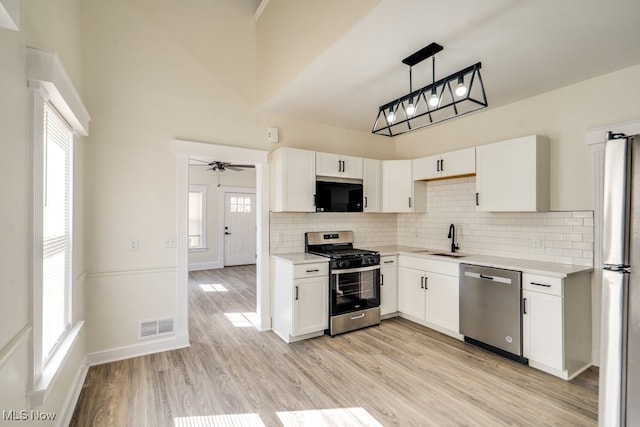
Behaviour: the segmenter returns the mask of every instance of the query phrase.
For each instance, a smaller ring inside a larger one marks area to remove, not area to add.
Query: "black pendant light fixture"
[[[409,67],[409,93],[379,107],[379,111],[372,129],[372,133],[391,137],[415,130],[484,108],[488,106],[482,78],[480,73],[481,62],[472,65],[438,81],[435,80],[435,55],[444,49],[438,43],[432,43],[401,61]],[[413,92],[412,81],[412,72],[414,66],[428,58],[432,59],[432,83]]]

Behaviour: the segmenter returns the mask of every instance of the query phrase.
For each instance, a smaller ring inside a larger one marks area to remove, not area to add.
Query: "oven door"
[[[331,288],[330,295],[330,315],[335,315],[369,308],[378,307],[380,304],[380,265],[371,266],[331,271],[330,282]]]

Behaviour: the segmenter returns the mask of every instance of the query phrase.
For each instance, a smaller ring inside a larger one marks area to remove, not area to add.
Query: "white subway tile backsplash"
[[[356,245],[367,246],[405,245],[444,250],[449,250],[451,242],[447,237],[449,224],[453,223],[456,227],[456,240],[462,252],[552,262],[582,265],[593,265],[593,211],[581,211],[526,213],[503,213],[475,212],[475,176],[431,182],[427,184],[427,213],[419,214],[312,213],[271,213],[271,234],[270,245],[272,254],[304,251],[304,233],[308,231],[353,230]]]
[[[593,211],[498,213],[476,212],[474,204],[475,177],[429,182],[427,186],[427,214],[398,214],[398,245],[419,246],[447,250],[450,246],[450,241],[447,237],[449,224],[454,223],[456,227],[456,235],[461,251],[470,253],[585,265],[593,265]]]

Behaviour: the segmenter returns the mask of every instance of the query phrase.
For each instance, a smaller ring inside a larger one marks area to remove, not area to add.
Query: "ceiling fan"
[[[245,164],[233,164],[228,162],[214,161],[208,162],[203,160],[195,159],[190,160],[200,162],[203,164],[192,164],[192,166],[207,166],[209,170],[222,172],[226,170],[239,171],[249,168],[255,168],[255,165]]]

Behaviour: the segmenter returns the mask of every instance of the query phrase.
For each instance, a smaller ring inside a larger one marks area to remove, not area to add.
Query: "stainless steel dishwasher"
[[[465,336],[465,341],[525,364],[529,362],[522,355],[522,321],[521,272],[517,271],[460,263],[460,301],[459,305],[460,327],[460,333]]]

